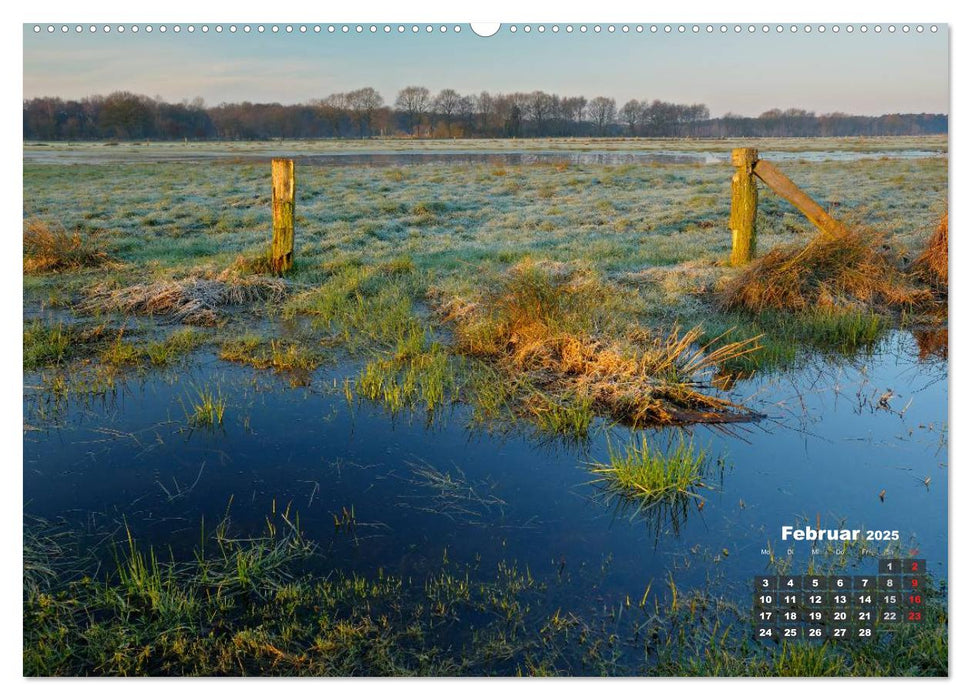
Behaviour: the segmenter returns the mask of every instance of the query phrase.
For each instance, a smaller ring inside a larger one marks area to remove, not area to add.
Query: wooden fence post
[[[818,228],[828,234],[838,236],[846,232],[843,224],[832,217],[819,205],[801,190],[787,177],[768,161],[760,160],[754,166],[754,174],[778,194],[792,204]]]
[[[271,263],[274,274],[283,274],[293,266],[295,188],[294,163],[293,159],[273,158],[272,163],[272,201],[273,233],[271,253]]]
[[[730,221],[730,227],[732,234],[732,248],[730,264],[734,266],[746,264],[754,257],[756,242],[756,219],[758,195],[756,179],[754,173],[755,166],[758,161],[758,151],[753,148],[738,148],[732,150],[732,163],[737,169],[732,179],[732,195]]]

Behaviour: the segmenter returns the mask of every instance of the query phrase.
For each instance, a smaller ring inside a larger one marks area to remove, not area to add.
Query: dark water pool
[[[782,556],[781,526],[814,523],[900,531],[905,553],[927,559],[930,573],[944,578],[947,570],[947,363],[920,360],[913,337],[900,332],[889,337],[872,356],[831,364],[821,359],[805,369],[738,383],[731,394],[768,415],[764,421],[723,431],[695,427],[693,439],[723,459],[711,474],[702,509],[695,499],[679,506],[636,513],[607,497],[593,479],[588,463],[607,460],[607,440],[624,441],[629,431],[616,427],[597,432],[586,446],[570,445],[474,424],[467,409],[459,405],[429,423],[424,414],[390,416],[377,404],[350,404],[339,387],[350,366],[321,369],[310,387],[294,389],[276,376],[228,364],[203,351],[188,368],[132,377],[106,400],[75,402],[40,415],[32,377],[25,378],[24,499],[26,514],[88,526],[126,522],[138,539],[188,557],[199,540],[200,522],[216,523],[229,508],[238,528],[259,532],[270,510],[290,504],[307,536],[319,543],[325,566],[363,573],[421,574],[448,559],[455,562],[515,560],[537,574],[598,571],[598,596],[640,594],[648,583],[674,579],[679,586],[701,585],[712,576],[742,596],[754,575],[767,570],[766,546]],[[228,403],[223,430],[189,430],[184,406],[200,385],[217,386]],[[355,528],[335,528],[334,517],[353,508]],[[793,554],[797,569],[810,552],[802,545]],[[655,431],[651,439],[670,440],[673,431]]]

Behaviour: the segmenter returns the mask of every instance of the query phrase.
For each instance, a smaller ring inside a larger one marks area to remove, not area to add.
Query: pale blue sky
[[[24,98],[53,95],[69,98],[127,90],[173,101],[201,96],[211,105],[226,101],[277,101],[291,104],[371,84],[391,103],[398,89],[411,84],[425,85],[433,91],[449,86],[462,92],[544,90],[562,95],[611,96],[621,104],[631,98],[706,103],[716,117],[728,111],[752,116],[772,107],[800,107],[821,113],[835,111],[865,114],[896,112],[949,112],[947,26],[933,32],[832,33],[775,33],[714,33],[633,33],[530,33],[502,31],[489,39],[476,36],[463,24],[461,34],[396,34],[316,33],[271,34],[215,32],[117,33],[62,32],[34,34],[33,25],[24,25]]]

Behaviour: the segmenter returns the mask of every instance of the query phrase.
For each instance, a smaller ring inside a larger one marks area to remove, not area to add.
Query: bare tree
[[[527,117],[534,123],[537,134],[541,136],[545,134],[547,121],[557,112],[559,100],[558,96],[549,94],[542,91],[534,91],[527,96],[525,102],[525,109]]]
[[[606,126],[612,123],[616,120],[616,101],[612,98],[599,96],[590,101],[588,109],[588,114],[597,126],[598,134],[602,136],[605,134]]]
[[[481,121],[480,126],[480,130],[487,133],[496,131],[497,127],[496,123],[497,119],[497,107],[496,100],[488,91],[482,91],[475,99],[475,107]]]
[[[582,96],[561,99],[560,104],[562,117],[565,121],[576,124],[576,129],[582,125],[587,100]]]
[[[459,117],[464,125],[464,135],[468,135],[472,133],[474,129],[474,122],[476,113],[477,99],[474,95],[463,96],[459,101],[458,108]]]
[[[452,89],[442,89],[434,100],[434,109],[437,114],[441,115],[444,120],[446,125],[447,134],[450,138],[452,134],[452,122],[461,100],[459,93]]]
[[[430,93],[427,88],[419,86],[407,86],[399,92],[395,101],[395,107],[406,114],[408,134],[414,134],[416,127],[420,127],[421,118],[430,105]]]
[[[621,107],[620,116],[623,122],[627,124],[631,136],[636,135],[636,128],[644,119],[643,113],[645,108],[643,103],[633,99],[630,100]]]
[[[323,99],[311,101],[311,105],[317,110],[324,122],[328,125],[334,136],[341,137],[341,124],[348,113],[349,107],[347,96],[345,93],[332,93]]]
[[[374,112],[383,105],[384,101],[380,94],[373,87],[366,87],[347,93],[347,100],[358,124],[360,137],[364,138],[365,134],[370,135],[372,127]]]

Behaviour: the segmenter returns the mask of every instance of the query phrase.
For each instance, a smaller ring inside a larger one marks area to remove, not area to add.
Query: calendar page
[[[651,8],[630,6],[628,21],[456,23],[401,7],[381,21],[327,21],[324,5],[306,15],[264,7],[266,21],[130,22],[76,7],[59,22],[26,19],[22,27],[22,371],[22,497],[23,555],[22,676],[359,676],[886,677],[949,676],[949,24],[929,21],[693,22],[650,21]]]

